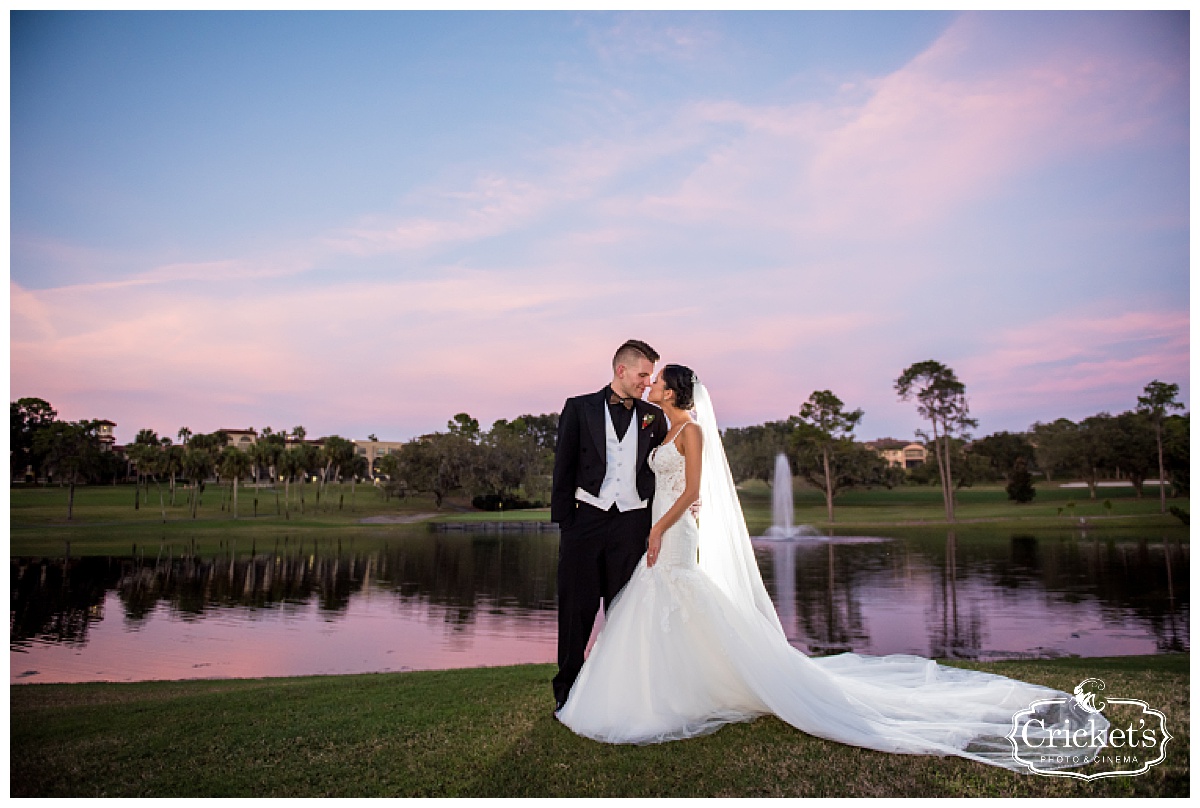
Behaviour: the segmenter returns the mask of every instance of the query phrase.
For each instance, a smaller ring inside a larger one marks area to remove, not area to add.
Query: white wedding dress
[[[1037,700],[1066,696],[1056,691],[995,675],[946,667],[917,656],[869,657],[851,654],[811,659],[788,643],[760,578],[706,391],[697,383],[696,405],[704,440],[700,520],[687,512],[665,532],[657,563],[648,568],[645,555],[607,613],[607,621],[557,717],[579,735],[609,743],[649,744],[711,733],[725,724],[772,714],[807,733],[839,742],[894,753],[954,755],[1026,771],[1014,757],[1014,745],[1007,737],[1015,714]],[[683,492],[685,461],[672,441],[653,451],[649,462],[657,478],[652,519],[656,522]],[[1070,699],[1045,717],[1046,733],[1066,725],[1083,726],[1087,718]]]

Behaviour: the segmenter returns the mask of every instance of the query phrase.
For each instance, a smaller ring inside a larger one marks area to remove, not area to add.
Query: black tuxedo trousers
[[[584,653],[602,599],[607,607],[629,579],[645,551],[652,519],[649,507],[621,513],[615,507],[605,511],[575,499],[579,488],[597,497],[607,473],[606,436],[608,387],[598,392],[567,399],[559,418],[551,499],[551,519],[561,527],[557,581],[558,601],[558,673],[552,681],[556,701],[564,702],[584,662]],[[629,430],[637,430],[636,492],[649,503],[654,493],[654,476],[646,462],[649,452],[661,442],[667,430],[666,420],[658,406],[635,400]]]
[[[558,672],[552,682],[556,702],[565,702],[584,662],[584,655],[602,599],[606,613],[613,600],[628,581],[646,549],[651,523],[650,507],[621,512],[614,506],[606,512],[586,503],[577,502],[575,517],[568,526],[561,526],[557,580],[558,598]]]

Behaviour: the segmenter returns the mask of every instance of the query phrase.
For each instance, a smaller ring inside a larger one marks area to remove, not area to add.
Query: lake
[[[441,533],[412,531],[363,551],[291,543],[255,556],[11,559],[10,683],[252,677],[396,671],[555,661],[555,576],[558,536],[554,533]],[[972,529],[909,532],[888,538],[839,536],[790,542],[754,540],[761,571],[791,643],[807,653],[911,653],[932,657],[988,660],[1028,657],[1129,655],[1189,650],[1189,544],[1178,539],[1108,529],[1101,535],[1085,531],[1034,533]]]

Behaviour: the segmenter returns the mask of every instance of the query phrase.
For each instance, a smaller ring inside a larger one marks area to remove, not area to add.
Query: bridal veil
[[[810,734],[853,745],[896,753],[955,755],[1016,770],[1027,770],[1015,753],[1028,760],[1037,748],[1043,750],[1065,731],[1093,725],[1101,737],[1109,724],[1102,716],[1087,712],[1068,694],[992,674],[949,667],[912,655],[869,657],[851,653],[811,659],[788,642],[762,580],[723,446],[712,402],[705,385],[695,381],[695,415],[704,439],[699,522],[699,566],[727,598],[728,620],[736,629],[735,636],[724,638],[734,665],[750,690],[778,717]],[[1037,729],[1010,740],[1015,714],[1041,699],[1055,702],[1041,708]],[[1103,742],[1075,749],[1076,757],[1093,756],[1104,747]]]

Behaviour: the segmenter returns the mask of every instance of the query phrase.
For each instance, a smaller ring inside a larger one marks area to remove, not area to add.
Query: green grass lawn
[[[133,485],[77,487],[73,521],[66,521],[67,491],[60,487],[17,486],[10,489],[10,554],[26,556],[63,556],[69,541],[72,555],[132,553],[135,545],[142,554],[188,549],[206,553],[267,548],[279,540],[370,543],[429,528],[423,521],[548,521],[550,512],[546,508],[498,513],[474,511],[464,497],[449,497],[440,510],[428,495],[388,500],[370,484],[360,484],[352,495],[350,484],[334,484],[318,506],[315,485],[306,486],[304,513],[294,504],[286,516],[272,488],[243,489],[239,496],[239,518],[234,520],[227,492],[209,485],[195,520],[188,511],[186,489],[178,490],[174,507],[167,502],[165,523],[155,488],[135,511]],[[1040,530],[1075,530],[1084,519],[1089,530],[1133,527],[1187,537],[1187,530],[1175,516],[1160,514],[1157,497],[1135,498],[1131,489],[1102,489],[1098,500],[1089,500],[1086,489],[1066,489],[1041,482],[1036,502],[1022,506],[1008,501],[1001,485],[979,486],[958,491],[957,529],[969,532],[972,526]],[[887,535],[917,528],[946,527],[939,488],[906,486],[892,489],[855,490],[844,493],[835,502],[835,522],[828,523],[822,493],[802,486],[795,493],[795,521],[844,533],[873,532]],[[741,487],[741,498],[751,535],[760,535],[771,523],[770,488],[756,480]],[[365,518],[416,519],[414,524],[368,524]],[[1181,497],[1168,502],[1189,511],[1190,501]]]
[[[177,487],[174,506],[167,485],[163,485],[163,508],[156,487],[151,483],[148,499],[143,488],[139,507],[135,509],[135,487],[129,484],[77,486],[73,522],[82,525],[101,522],[119,523],[126,525],[162,525],[164,509],[167,522],[234,522],[229,486],[207,485],[201,497],[196,520],[191,518],[188,501],[191,490],[181,485]],[[309,483],[304,486],[304,510],[300,508],[297,484],[290,487],[291,508],[286,515],[295,523],[351,524],[369,516],[410,514],[438,511],[432,497],[424,495],[386,501],[381,491],[368,483],[332,483],[318,502],[317,484]],[[46,486],[21,485],[10,488],[10,520],[13,527],[67,526],[67,489],[56,485]],[[265,485],[260,488],[238,486],[238,522],[285,521],[284,490],[282,484],[277,491]],[[443,508],[448,514],[462,505],[456,502],[454,507]]]
[[[149,501],[143,500],[135,511],[133,486],[81,486],[76,489],[73,519],[67,522],[67,491],[56,486],[10,488],[10,555],[62,556],[69,541],[72,555],[107,554],[129,555],[136,544],[141,552],[154,554],[160,546],[171,547],[176,554],[185,547],[203,553],[225,551],[234,545],[242,552],[270,547],[286,538],[294,542],[370,541],[428,527],[421,524],[368,524],[362,520],[377,517],[418,519],[454,513],[465,505],[452,502],[439,511],[430,496],[385,500],[381,492],[369,484],[359,484],[353,494],[349,484],[332,484],[318,507],[313,484],[306,489],[304,512],[300,512],[293,485],[291,512],[284,512],[281,488],[278,514],[275,491],[269,488],[240,490],[238,519],[234,520],[228,492],[210,484],[203,494],[196,518],[192,519],[187,503],[188,490],[178,489],[175,506],[170,505],[169,493],[164,497],[166,522],[153,484]],[[258,497],[257,516],[253,502]]]
[[[1080,781],[1020,774],[955,758],[890,755],[841,745],[808,736],[773,718],[727,727],[705,738],[643,747],[605,745],[579,738],[550,717],[550,665],[446,671],[279,679],[71,685],[22,685],[10,687],[11,797],[162,797],[326,797],[418,796],[469,797],[947,796],[994,797],[1189,796],[1189,655],[973,664],[968,666],[1070,691],[1083,677],[1098,676],[1106,682],[1108,695],[1142,699],[1163,712],[1172,736],[1165,761],[1142,776]]]
[[[989,484],[960,489],[956,494],[956,521],[967,523],[975,521],[1011,521],[1015,523],[1076,524],[1081,518],[1093,523],[1100,521],[1136,520],[1140,524],[1181,526],[1174,516],[1161,514],[1157,490],[1147,487],[1145,496],[1138,500],[1132,488],[1100,488],[1095,500],[1090,499],[1088,489],[1064,489],[1057,483],[1040,482],[1037,486],[1037,496],[1032,503],[1020,504],[1008,500],[1003,484]],[[903,486],[890,489],[855,489],[840,494],[834,501],[834,525],[858,525],[944,523],[945,517],[940,488],[933,486]],[[762,481],[750,481],[738,489],[752,534],[764,529],[771,523],[771,489]],[[805,485],[794,492],[796,522],[829,527],[823,492]],[[1187,512],[1190,508],[1189,499],[1168,499],[1168,506],[1175,505]]]

